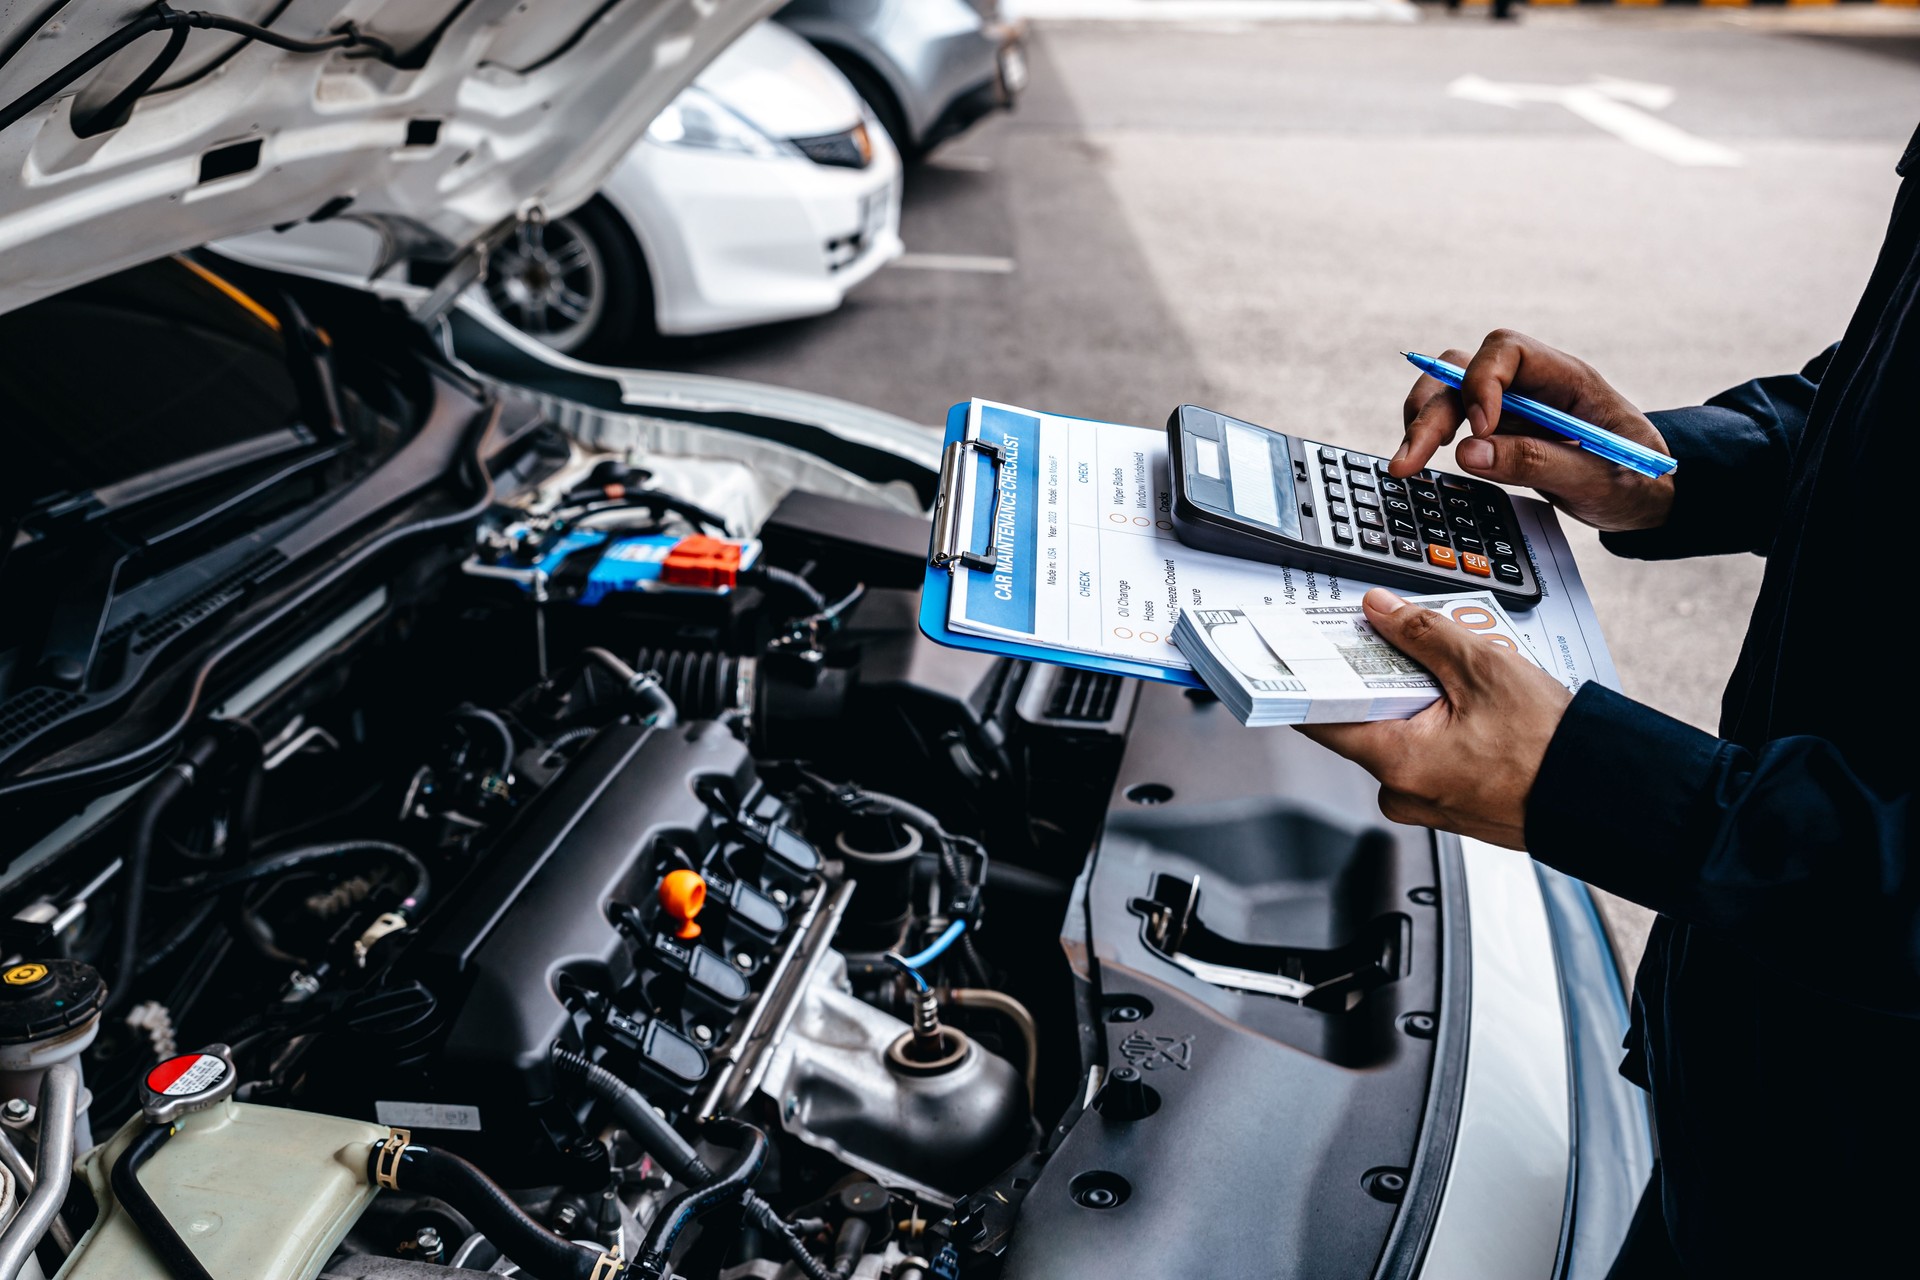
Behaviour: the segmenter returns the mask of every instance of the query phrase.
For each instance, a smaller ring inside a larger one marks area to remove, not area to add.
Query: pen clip
[[[999,446],[970,438],[958,440],[947,446],[942,458],[934,518],[933,551],[930,562],[936,567],[950,568],[955,564],[978,571],[991,571],[997,562],[993,535],[1000,499],[998,480],[1003,454]],[[993,477],[993,503],[988,520],[988,541],[984,551],[976,553],[961,541],[967,536],[961,514],[964,509],[966,481],[974,473],[966,464],[971,452],[987,457]]]

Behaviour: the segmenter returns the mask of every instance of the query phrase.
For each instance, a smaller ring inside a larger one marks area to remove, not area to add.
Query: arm
[[[1911,780],[1886,788],[1865,780],[1831,743],[1807,736],[1778,739],[1753,752],[1692,728],[1592,683],[1573,698],[1547,747],[1525,809],[1525,845],[1537,859],[1674,918],[1720,932],[1790,979],[1883,1012],[1920,1017],[1920,866],[1911,825]]]
[[[1647,560],[1739,552],[1765,553],[1785,503],[1791,459],[1805,428],[1818,384],[1833,353],[1830,347],[1797,374],[1758,379],[1719,394],[1700,407],[1657,412],[1647,416],[1680,464],[1674,475],[1673,501],[1663,525],[1653,529],[1604,533],[1602,543],[1613,553]]]

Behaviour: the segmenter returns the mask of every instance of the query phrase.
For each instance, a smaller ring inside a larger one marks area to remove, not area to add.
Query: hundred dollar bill
[[[1400,718],[1414,714],[1440,696],[1439,686],[1427,671],[1376,634],[1357,604],[1184,610],[1171,637],[1205,684],[1246,724],[1331,723]],[[1414,601],[1440,612],[1483,637],[1539,662],[1497,600],[1489,592],[1420,597]]]

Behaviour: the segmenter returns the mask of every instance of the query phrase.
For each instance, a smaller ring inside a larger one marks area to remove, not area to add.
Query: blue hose
[[[909,968],[917,970],[925,967],[940,957],[961,935],[966,927],[966,918],[959,918],[952,921],[937,939],[920,952],[914,955],[902,958],[902,962]]]

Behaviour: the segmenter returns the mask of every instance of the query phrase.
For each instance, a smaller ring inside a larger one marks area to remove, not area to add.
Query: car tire
[[[844,75],[892,141],[903,162],[912,163],[922,158],[924,153],[912,135],[905,114],[892,90],[881,76],[859,57],[842,49],[817,44],[816,48]]]
[[[485,286],[488,303],[515,328],[563,353],[587,361],[607,362],[629,354],[656,336],[653,290],[642,250],[626,222],[604,197],[596,196],[576,211],[543,224],[525,224],[490,256]]]

